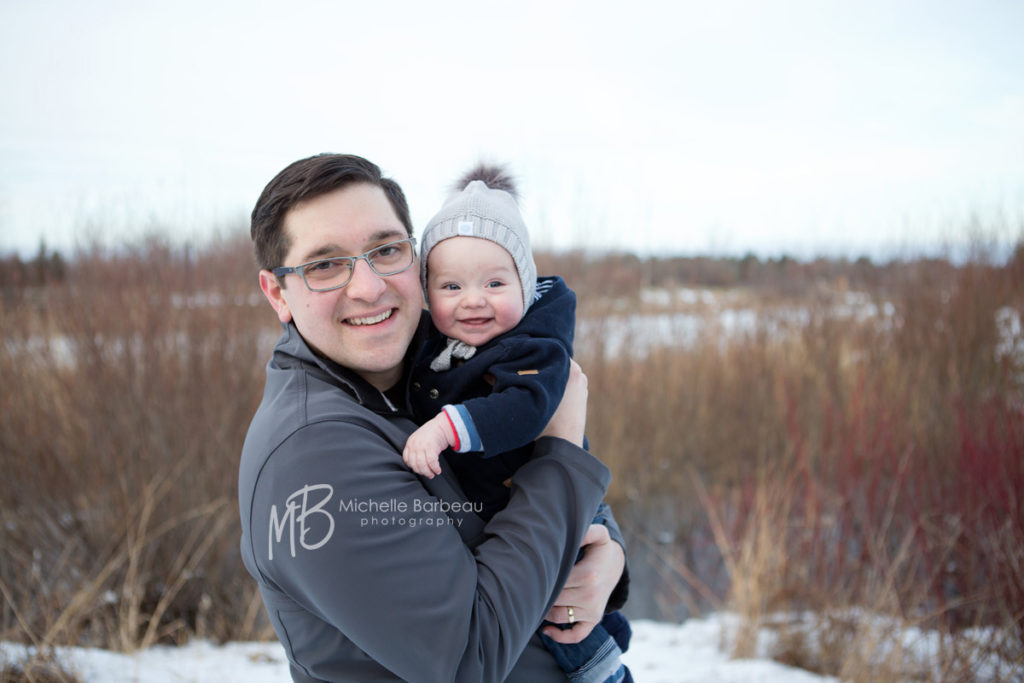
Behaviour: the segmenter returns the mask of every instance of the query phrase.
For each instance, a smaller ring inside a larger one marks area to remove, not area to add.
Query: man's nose
[[[383,277],[374,272],[365,259],[358,259],[353,266],[353,271],[349,282],[345,288],[347,294],[350,298],[366,300],[374,300],[387,288]]]

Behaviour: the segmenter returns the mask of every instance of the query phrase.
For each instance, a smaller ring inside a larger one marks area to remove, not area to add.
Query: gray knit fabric
[[[471,345],[454,338],[448,338],[445,348],[441,352],[430,364],[430,369],[436,372],[442,372],[451,369],[453,359],[467,360],[473,357],[476,353],[477,347]]]
[[[487,239],[503,247],[512,257],[517,269],[523,292],[524,312],[528,309],[535,295],[537,273],[531,250],[528,231],[514,198],[508,192],[489,188],[483,181],[474,180],[448,201],[427,225],[421,238],[421,278],[425,292],[427,284],[427,263],[430,250],[440,242],[451,237],[467,236]]]

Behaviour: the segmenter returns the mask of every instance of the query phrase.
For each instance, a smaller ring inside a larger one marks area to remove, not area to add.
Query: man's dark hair
[[[300,203],[353,184],[366,183],[379,187],[383,190],[396,214],[404,226],[408,235],[413,235],[407,200],[399,185],[392,179],[383,177],[378,166],[360,156],[339,154],[320,154],[291,163],[274,177],[263,190],[252,212],[250,233],[259,267],[267,270],[281,266],[290,246],[284,226],[286,214]]]

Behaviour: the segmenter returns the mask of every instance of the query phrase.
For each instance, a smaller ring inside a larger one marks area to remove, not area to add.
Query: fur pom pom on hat
[[[427,285],[427,266],[429,252],[440,242],[451,237],[466,236],[487,239],[503,247],[511,256],[516,266],[523,292],[524,312],[528,309],[535,297],[537,273],[530,244],[529,233],[516,202],[517,194],[514,182],[502,167],[481,164],[467,173],[456,185],[456,192],[428,223],[421,238],[421,279],[425,292]]]

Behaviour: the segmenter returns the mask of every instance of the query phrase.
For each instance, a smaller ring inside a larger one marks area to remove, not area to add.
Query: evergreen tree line
[[[35,256],[25,261],[18,253],[0,256],[0,289],[38,287],[63,282],[67,275],[67,264],[63,256],[56,250],[49,249],[44,242],[41,242]]]

